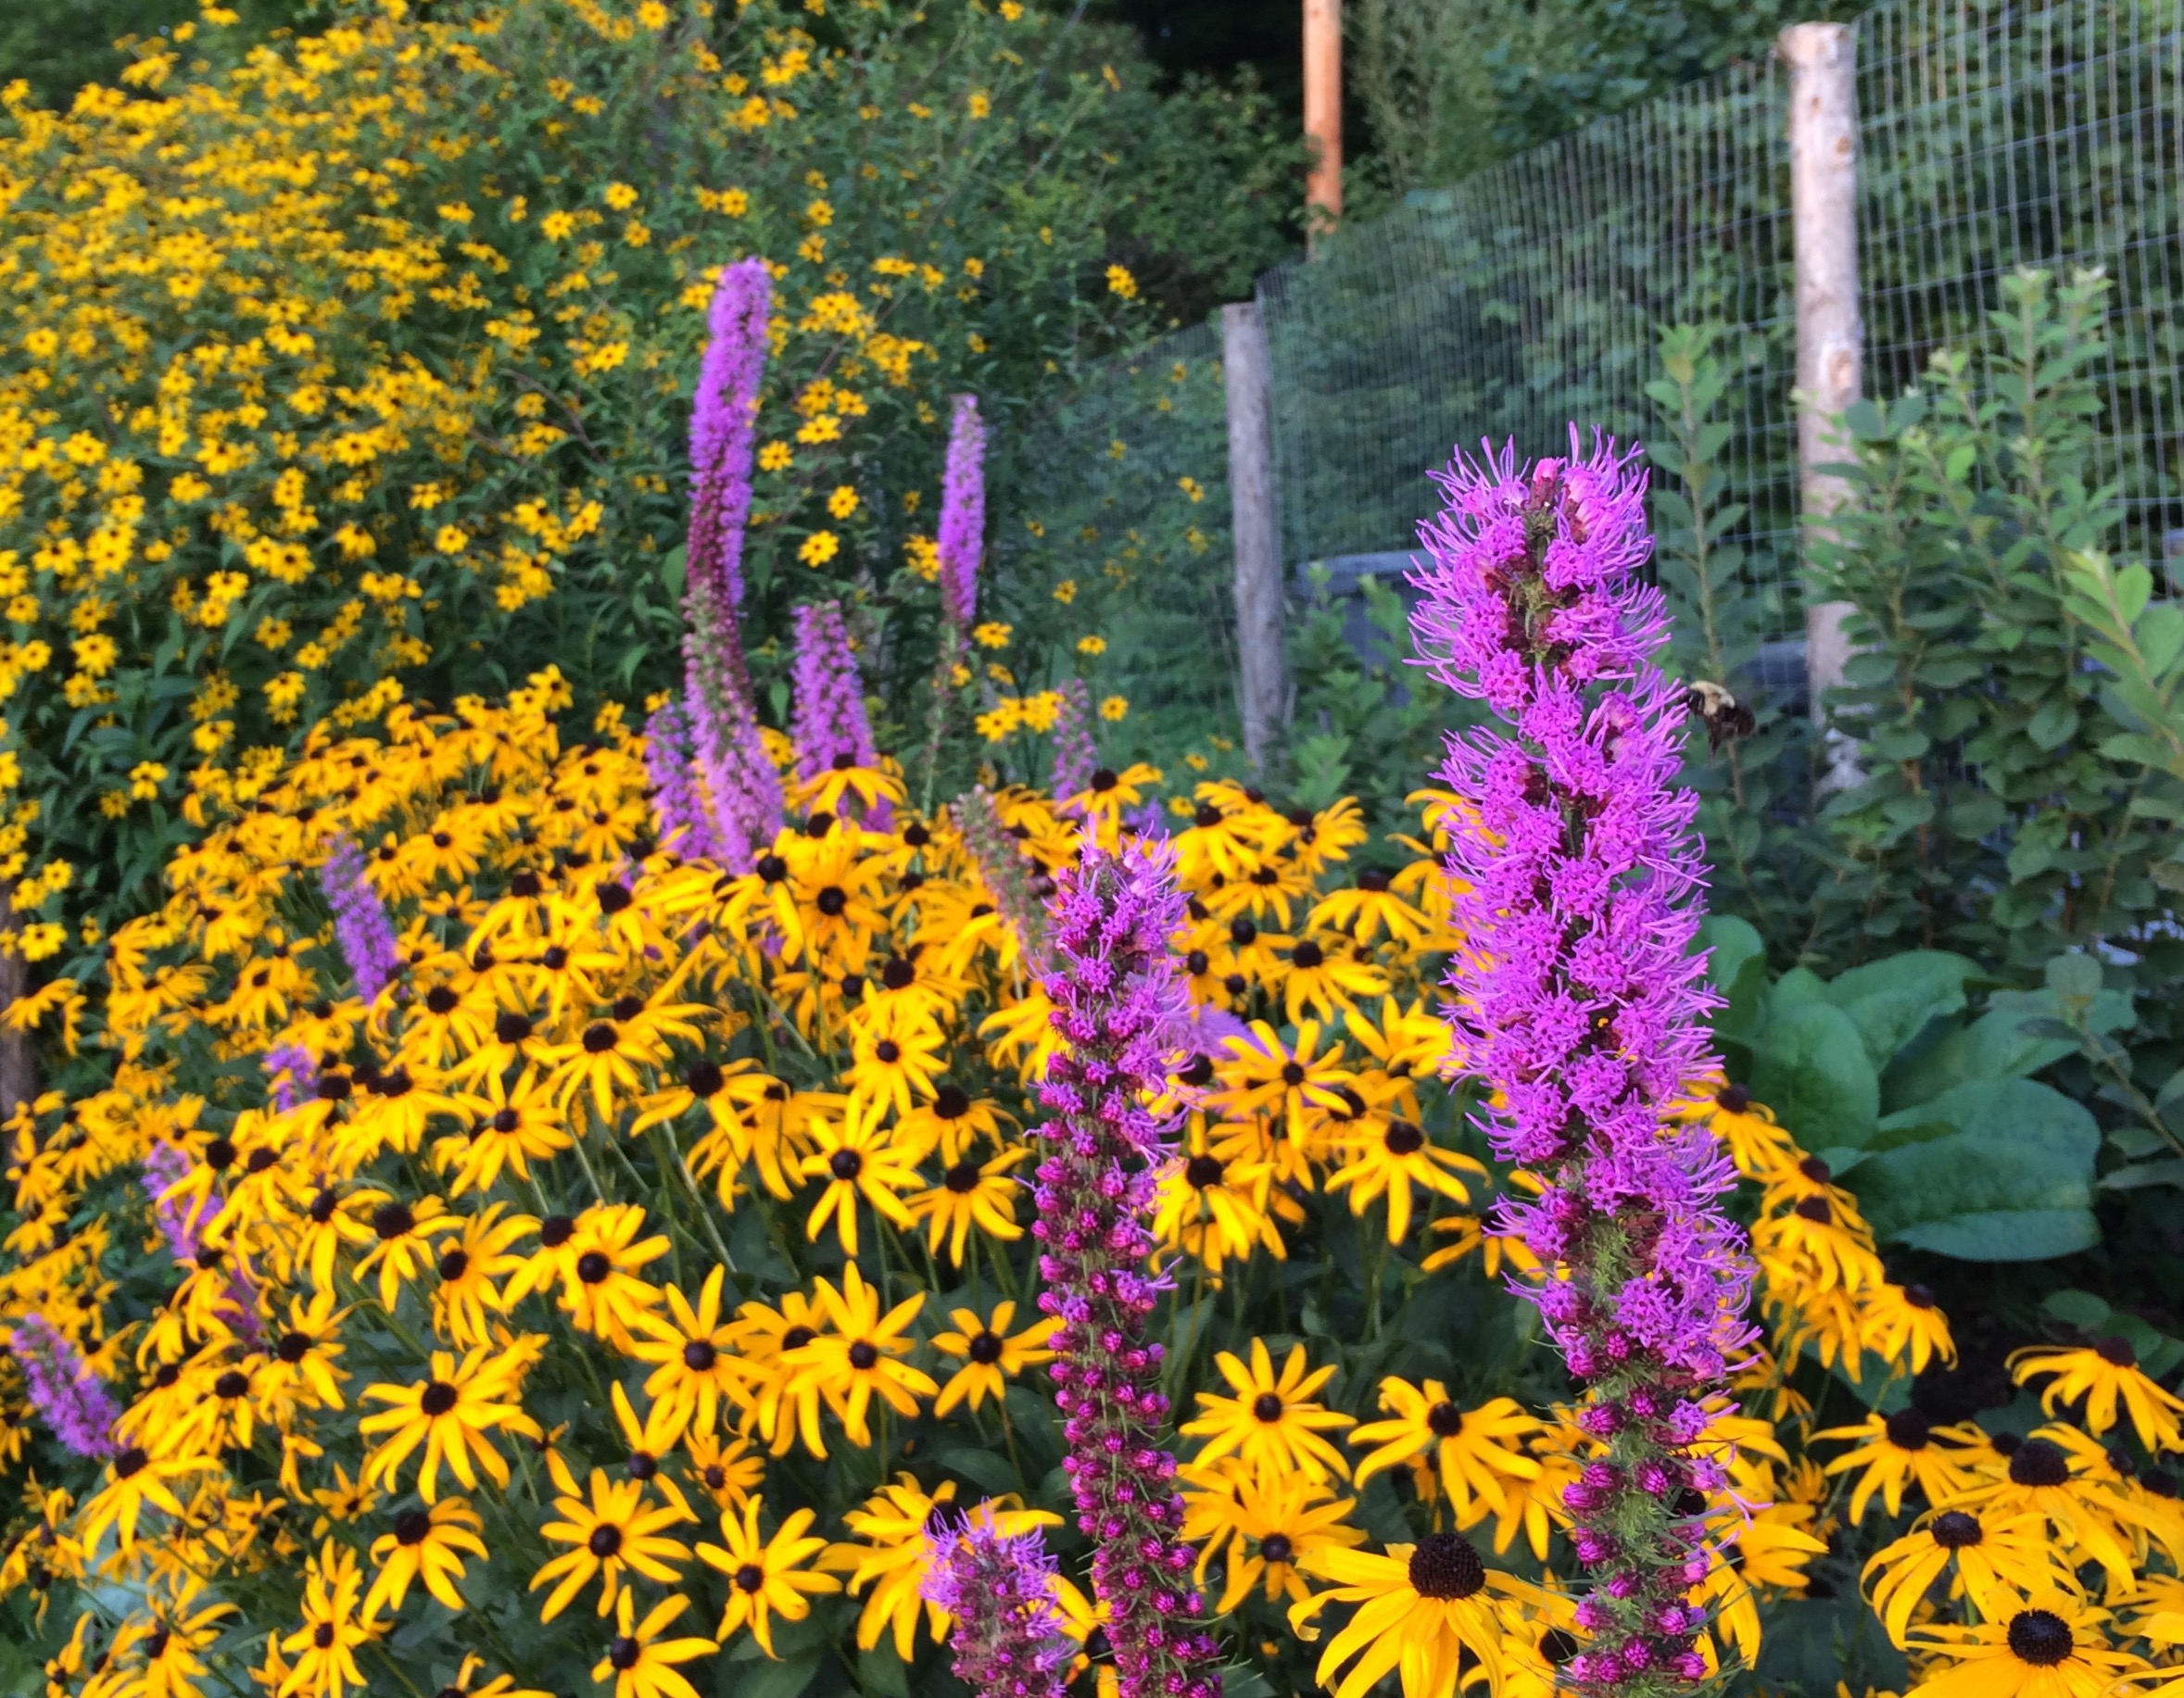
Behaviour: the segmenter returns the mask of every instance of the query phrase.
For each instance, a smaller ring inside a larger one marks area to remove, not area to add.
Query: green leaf
[[[2077,729],[2079,717],[2076,708],[2067,702],[2051,702],[2035,713],[2026,727],[2026,735],[2037,747],[2044,750],[2053,750],[2068,741]]]
[[[1945,951],[1910,950],[1848,971],[1827,984],[1826,1000],[1850,1016],[1875,1070],[1883,1067],[1933,1019],[1957,1014],[1966,1007],[1964,981],[1977,973],[1977,965],[1966,957]]]
[[[1951,1258],[1977,1261],[2036,1261],[2075,1253],[2099,1242],[2099,1228],[2090,1208],[2100,1131],[2087,1109],[2050,1088],[2024,1079],[1982,1079],[1961,1085],[1881,1125],[1948,1123],[1953,1134],[1883,1151],[1860,1167],[1860,1200],[1879,1240],[1901,1242]]]
[[[746,1663],[739,1672],[731,1688],[735,1698],[797,1698],[813,1680],[822,1659],[822,1652],[812,1650],[792,1654],[779,1661],[761,1659],[754,1667]]]
[[[991,1494],[1018,1490],[1015,1470],[1005,1456],[970,1446],[956,1445],[939,1448],[932,1453],[930,1460],[937,1465],[958,1475]]]
[[[2149,608],[2138,623],[2135,635],[2149,669],[2157,677],[2170,669],[2184,653],[2184,610],[2172,603],[2159,603]]]
[[[1879,1105],[1878,1077],[1858,1028],[1848,1014],[1826,1001],[1811,1001],[1775,1011],[1755,1040],[1750,1089],[1809,1150],[1837,1145],[1862,1148],[1874,1134]]]
[[[2135,623],[2150,598],[2152,585],[2152,574],[2146,567],[2135,564],[2115,571],[2113,597],[2126,621]]]
[[[1766,988],[1766,965],[1763,942],[1755,929],[1740,917],[1714,914],[1701,924],[1698,943],[1710,951],[1707,977],[1725,1004],[1716,1014],[1714,1025],[1718,1032],[1741,1037],[1749,1035],[1758,1025]]]
[[[858,1683],[865,1692],[884,1694],[886,1698],[911,1698],[906,1667],[890,1640],[884,1637],[873,1649],[860,1652],[858,1657]]]
[[[2162,1087],[2155,1100],[2154,1108],[2161,1119],[2176,1130],[2184,1131],[2184,1067],[2179,1067]]]
[[[2043,1310],[2053,1317],[2083,1331],[2090,1332],[2105,1325],[2112,1312],[2106,1301],[2094,1294],[2075,1289],[2067,1288],[2051,1292],[2042,1303]]]
[[[2083,951],[2074,951],[2055,957],[2048,962],[2044,975],[2048,987],[2066,1001],[2077,1000],[2089,1001],[2100,994],[2103,982],[2102,968],[2098,960]]]
[[[2051,991],[2032,993],[1999,992],[1989,1000],[1988,1011],[1965,1027],[1921,1049],[1887,1069],[1883,1083],[1886,1104],[1892,1113],[1929,1101],[1963,1082],[2028,1075],[2077,1050],[2077,1041],[2041,1038],[2024,1030],[2029,1021],[2058,1016],[2062,1009]]]
[[[2162,1186],[2184,1189],[2184,1158],[2168,1158],[2160,1161],[2134,1163],[2116,1169],[2100,1178],[2099,1188],[2103,1190],[2129,1190]]]

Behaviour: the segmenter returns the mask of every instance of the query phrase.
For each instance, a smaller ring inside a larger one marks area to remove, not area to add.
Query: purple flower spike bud
[[[798,752],[798,776],[807,784],[829,771],[852,767],[877,768],[879,761],[865,707],[863,683],[839,600],[799,606],[795,612],[795,672],[791,737]],[[882,798],[870,822],[876,829],[886,829],[892,811]]]
[[[977,396],[966,394],[954,398],[950,441],[946,458],[937,544],[943,611],[949,625],[959,635],[967,633],[976,616],[978,577],[985,524],[984,474],[985,430]]]
[[[751,258],[724,270],[710,316],[711,336],[694,398],[691,430],[692,493],[686,560],[685,707],[711,824],[709,848],[729,868],[745,871],[781,829],[783,805],[779,777],[765,748],[735,610],[743,590],[741,565],[751,503],[756,409],[769,343],[770,277],[762,259]]]
[[[983,1698],[1061,1698],[1076,1648],[1053,1601],[1054,1563],[1038,1530],[1005,1538],[996,1531],[989,1517],[953,1521],[938,1514],[927,1532],[936,1556],[920,1584],[923,1598],[955,1617],[949,1638],[954,1674]]]
[[[363,1001],[370,1006],[398,970],[400,964],[397,937],[383,903],[368,881],[365,858],[356,844],[345,836],[335,838],[321,872],[322,888],[334,912],[337,945]]]
[[[7,1347],[24,1376],[30,1401],[59,1442],[81,1456],[96,1459],[114,1455],[118,1448],[111,1434],[117,1413],[102,1384],[87,1365],[74,1342],[38,1314],[31,1313],[16,1323]]]
[[[1682,1086],[1709,1068],[1703,954],[1693,951],[1704,888],[1692,793],[1678,786],[1685,695],[1655,664],[1668,631],[1663,597],[1635,575],[1650,555],[1636,456],[1597,435],[1587,455],[1573,427],[1571,456],[1521,468],[1509,447],[1439,473],[1447,504],[1420,533],[1432,562],[1412,576],[1424,599],[1412,617],[1420,665],[1491,713],[1486,726],[1452,737],[1438,778],[1461,799],[1447,864],[1468,947],[1454,959],[1447,1012],[1461,1052],[1500,1099],[1482,1118],[1496,1153],[1547,1182],[1537,1200],[1502,1207],[1501,1226],[1523,1239],[1551,1277],[1523,1290],[1592,1397],[1579,1420],[1608,1450],[1567,1492],[1575,1551],[1596,1579],[1584,1616],[1595,1639],[1563,1674],[1584,1694],[1653,1698],[1685,1689],[1694,1662],[1686,1561],[1703,1496],[1683,1487],[1698,1426],[1682,1415],[1721,1384],[1753,1335],[1745,1318],[1752,1272],[1742,1235],[1719,1206],[1736,1174],[1708,1126],[1673,1125],[1666,1113]]]
[[[1199,1615],[1202,1602],[1188,1585],[1191,1553],[1179,1537],[1184,1508],[1158,1459],[1166,1401],[1159,1395],[1159,1356],[1145,1348],[1145,1318],[1163,1285],[1146,1276],[1155,1175],[1169,1151],[1168,1128],[1144,1107],[1165,1086],[1168,1062],[1188,1025],[1187,997],[1168,943],[1184,908],[1166,846],[1142,845],[1112,856],[1092,848],[1062,877],[1049,910],[1049,946],[1056,964],[1043,987],[1068,1048],[1052,1059],[1041,1099],[1054,1116],[1038,1130],[1043,1158],[1037,1171],[1042,1309],[1062,1318],[1053,1375],[1069,1438],[1068,1469],[1081,1529],[1097,1541],[1092,1572],[1096,1594],[1109,1608],[1119,1698],[1217,1698],[1220,1684],[1216,1641],[1180,1617]]]

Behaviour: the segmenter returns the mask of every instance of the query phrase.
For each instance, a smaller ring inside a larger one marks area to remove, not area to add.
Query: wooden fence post
[[[1264,768],[1286,712],[1287,689],[1282,633],[1283,574],[1279,510],[1274,488],[1269,352],[1260,310],[1256,301],[1223,306],[1222,324],[1234,561],[1234,591],[1243,741],[1247,757],[1255,768]]]
[[[1790,69],[1789,116],[1797,349],[1796,372],[1801,501],[1806,546],[1836,538],[1831,517],[1851,496],[1848,480],[1820,468],[1849,459],[1850,445],[1830,421],[1860,398],[1863,336],[1860,300],[1857,230],[1857,131],[1854,31],[1843,23],[1800,23],[1781,31],[1776,51]],[[1842,601],[1814,601],[1806,606],[1807,671],[1812,715],[1816,723],[1825,726],[1824,692],[1843,683],[1849,649],[1844,628],[1852,605]],[[1829,736],[1827,788],[1856,782],[1859,774],[1852,741],[1837,734]]]
[[[1340,0],[1303,0],[1304,130],[1316,150],[1307,186],[1307,230],[1308,242],[1335,226],[1343,212],[1342,33]]]

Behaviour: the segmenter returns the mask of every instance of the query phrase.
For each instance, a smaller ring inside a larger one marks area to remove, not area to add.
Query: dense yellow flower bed
[[[14,879],[22,953],[45,961],[66,945],[61,919],[137,894],[185,833],[192,801],[261,780],[298,726],[376,713],[397,678],[417,692],[516,685],[499,641],[514,631],[594,689],[654,671],[679,634],[680,428],[713,275],[748,252],[773,257],[777,307],[749,574],[755,585],[867,582],[930,571],[930,466],[870,446],[924,439],[941,396],[974,371],[1036,369],[1084,321],[1070,282],[1101,241],[1093,208],[1056,181],[1091,160],[1108,82],[1069,71],[1053,20],[1013,5],[927,14],[893,8],[528,0],[412,8],[384,0],[309,38],[235,45],[221,9],[140,47],[120,88],[88,87],[65,114],[36,108],[18,83],[0,101],[0,879]],[[1030,130],[1053,131],[1038,164],[1022,151]]]
[[[109,1694],[209,1692],[245,1665],[276,1695],[452,1683],[458,1691],[567,1690],[587,1672],[622,1695],[681,1692],[703,1658],[776,1658],[790,1689],[815,1679],[831,1632],[872,1691],[897,1689],[949,1624],[917,1595],[938,1504],[1067,1534],[1028,1251],[1029,1087],[1054,1038],[1040,987],[1039,893],[1086,832],[1110,844],[1161,776],[1102,772],[1080,797],[974,793],[929,821],[907,809],[894,765],[827,771],[795,792],[794,824],[745,875],[653,849],[641,747],[613,709],[568,743],[561,679],[546,672],[500,707],[467,698],[441,714],[396,702],[373,727],[325,725],[208,811],[204,834],[171,858],[164,904],[115,928],[95,982],[57,981],[14,1010],[78,1058],[77,1071],[7,1129],[16,1214],[0,1314],[19,1341],[31,1314],[76,1343],[120,1412],[105,1456],[71,1466],[11,1366],[0,1452],[19,1486],[0,1585],[38,1607],[59,1689]],[[1331,1608],[1443,1647],[1490,1653],[1503,1692],[1544,1695],[1576,1636],[1559,1496],[1594,1451],[1529,1352],[1522,1259],[1483,1224],[1492,1197],[1527,1177],[1489,1169],[1452,1120],[1433,982],[1451,936],[1432,849],[1445,802],[1428,795],[1420,836],[1371,846],[1350,806],[1285,814],[1236,785],[1201,784],[1173,849],[1191,914],[1177,940],[1200,1022],[1173,1075],[1182,1140],[1157,1205],[1189,1519],[1209,1608],[1270,1680],[1320,1679],[1357,1698],[1382,1667],[1363,1629],[1308,1642]],[[2041,1428],[2063,1477],[2028,1486],[2017,1448],[1900,1414],[1817,1434],[1791,1373],[1801,1357],[1847,1369],[1872,1396],[1952,1349],[1931,1302],[1887,1280],[1853,1197],[1735,1089],[1698,1100],[1747,1177],[1769,1340],[1706,1440],[1728,1471],[1710,1520],[1721,1542],[1698,1596],[1723,1661],[1757,1654],[1765,1598],[1800,1591],[1828,1537],[1882,1514],[1905,1525],[1867,1579],[1887,1632],[1937,1676],[1996,1641],[1924,1593],[1952,1573],[1988,1624],[2009,1588],[2063,1599],[2077,1633],[2161,1635],[2184,1528],[2174,1497],[2115,1468],[2098,1435],[2121,1417],[2175,1444],[2173,1402],[2120,1375],[2088,1423]],[[354,843],[399,937],[397,977],[367,1005],[335,946],[322,879],[335,844]],[[1441,1527],[1472,1532],[1503,1571],[1461,1614],[1408,1591],[1405,1539]],[[1093,1661],[1097,1612],[1067,1579],[1056,1595]],[[1497,1359],[1449,1355],[1433,1338],[1460,1314]],[[1949,1512],[1989,1528],[1978,1566],[1947,1541]]]

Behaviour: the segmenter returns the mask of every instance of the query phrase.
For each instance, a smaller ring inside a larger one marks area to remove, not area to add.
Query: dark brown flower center
[[[2064,1485],[2070,1479],[2070,1470],[2065,1453],[2051,1441],[2035,1438],[2025,1440],[2010,1457],[2009,1475],[2014,1484],[2035,1488],[2051,1488]]]
[[[2052,1612],[2041,1608],[2017,1612],[2012,1618],[2007,1629],[2007,1642],[2012,1653],[2023,1663],[2039,1667],[2056,1667],[2070,1657],[2075,1647],[2068,1623]]]
[[[1915,1407],[1908,1406],[1889,1415],[1885,1418],[1884,1427],[1889,1442],[1899,1449],[1914,1452],[1927,1448],[1931,1440],[1931,1421]]]
[[[1471,1597],[1484,1587],[1486,1576],[1483,1562],[1471,1541],[1453,1532],[1434,1532],[1422,1537],[1413,1550],[1408,1566],[1409,1585],[1422,1598],[1455,1600]]]

